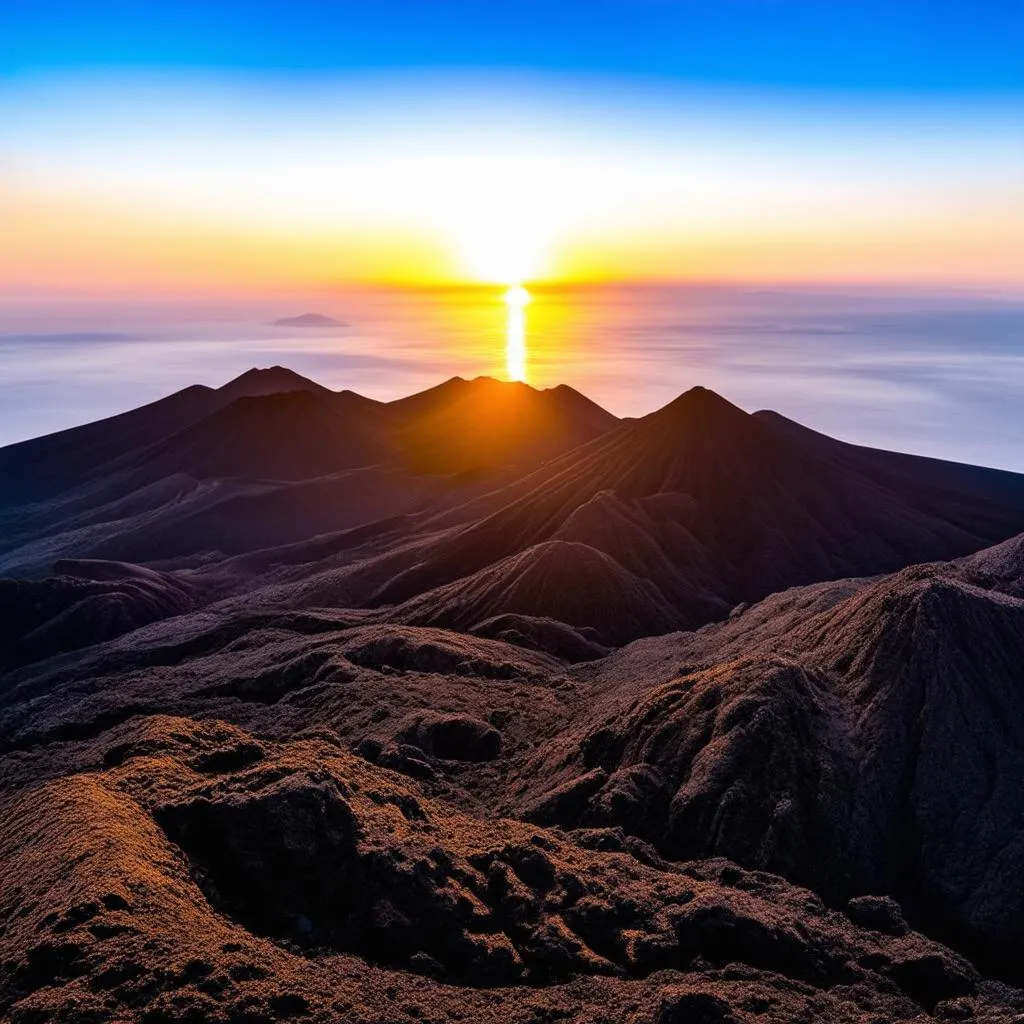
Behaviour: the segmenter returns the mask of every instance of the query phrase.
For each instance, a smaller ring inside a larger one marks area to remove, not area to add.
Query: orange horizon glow
[[[797,282],[1024,287],[1024,187],[1018,170],[1023,151],[1014,114],[944,106],[939,109],[822,107],[639,95],[626,107],[603,95],[578,100],[581,109],[551,113],[542,102],[512,116],[443,91],[410,122],[414,94],[381,88],[350,101],[345,90],[270,94],[216,81],[180,95],[171,81],[58,82],[10,96],[0,139],[1,290],[15,288],[127,293],[314,288],[348,284],[416,286],[666,282]],[[180,117],[190,102],[205,113],[194,122]]]
[[[921,217],[895,236],[883,223],[759,227],[744,231],[734,228],[627,231],[565,239],[532,259],[513,257],[503,263],[501,236],[476,257],[466,259],[461,238],[397,227],[350,229],[333,233],[229,223],[109,202],[6,185],[0,178],[0,220],[5,226],[5,244],[0,250],[0,284],[41,290],[146,293],[181,290],[250,292],[274,288],[314,288],[345,284],[395,286],[512,285],[526,279],[536,284],[669,283],[858,283],[1018,287],[1024,284],[1024,211],[985,196],[938,221]]]

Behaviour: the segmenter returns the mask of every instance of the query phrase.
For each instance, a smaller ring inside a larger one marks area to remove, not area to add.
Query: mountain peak
[[[703,426],[745,422],[750,419],[749,414],[710,389],[700,386],[695,386],[684,392],[650,416],[659,420],[671,419],[676,423]]]
[[[323,392],[327,390],[321,385],[283,366],[275,365],[268,368],[251,368],[218,389],[220,393],[231,399],[246,397],[253,397],[282,392],[297,391]]]
[[[297,316],[281,318],[273,322],[271,326],[288,327],[318,328],[337,327],[345,327],[344,323],[326,315],[315,313],[305,313]]]

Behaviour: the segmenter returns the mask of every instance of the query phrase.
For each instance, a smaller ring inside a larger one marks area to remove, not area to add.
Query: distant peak
[[[699,400],[712,399],[724,402],[727,401],[712,390],[700,385],[696,385],[681,394],[680,398],[685,398],[689,395],[692,400]]]
[[[273,322],[272,326],[289,327],[317,328],[336,327],[342,327],[346,326],[343,322],[322,314],[314,313],[305,313],[297,316],[282,318]]]
[[[730,410],[741,415],[746,416],[745,412],[714,391],[702,386],[694,386],[681,394],[664,408],[713,410]]]
[[[504,380],[490,375],[479,375],[469,379],[457,376],[451,378],[431,390],[442,392],[451,389],[456,389],[466,394],[487,391],[518,392],[524,389],[534,390],[525,382]]]
[[[251,368],[221,387],[218,391],[233,398],[258,396],[285,391],[325,391],[323,387],[315,382],[285,367],[276,365],[268,368]]]
[[[237,377],[230,381],[223,387],[229,387],[240,382],[252,380],[267,380],[273,377],[289,378],[294,377],[302,379],[300,375],[281,365],[276,365],[269,367],[252,367],[245,371]]]
[[[684,392],[671,402],[649,416],[659,422],[671,421],[673,425],[684,427],[702,427],[711,426],[720,428],[750,421],[750,415],[710,389],[700,386],[696,386]]]

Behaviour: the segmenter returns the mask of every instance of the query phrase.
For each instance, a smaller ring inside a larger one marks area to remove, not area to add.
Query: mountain
[[[133,450],[159,440],[208,414],[220,405],[216,390],[200,385],[194,385],[157,401],[125,413],[92,423],[0,448],[0,502],[5,507],[45,499],[83,482],[105,464]]]
[[[0,508],[48,498],[94,479],[114,461],[168,437],[240,398],[286,391],[328,391],[317,384],[279,365],[268,369],[251,369],[218,389],[194,385],[145,406],[89,424],[72,428],[39,438],[0,448]]]
[[[913,562],[963,555],[1024,529],[1024,479],[1018,475],[860,449],[741,410],[711,392],[697,387],[651,415],[622,425],[447,517],[456,524],[439,537],[435,528],[420,546],[409,545],[404,567],[389,554],[390,579],[364,598],[374,604],[397,604],[478,573],[536,545],[556,541],[585,545],[613,559],[628,573],[649,583],[680,625],[696,625],[724,615],[733,606],[799,583],[892,571]],[[536,606],[490,610],[550,614],[555,594]],[[640,626],[632,637],[653,631]]]
[[[618,422],[582,396],[567,400],[568,388],[546,391],[490,380],[458,381],[396,403],[380,403],[347,390],[335,393],[284,367],[250,370],[218,389],[194,388],[121,416],[0,451],[0,481],[9,509],[0,508],[0,572],[41,575],[60,557],[152,561],[227,554],[295,541],[392,515],[447,506],[471,489],[508,479]],[[313,485],[314,481],[358,470],[359,475]],[[509,419],[494,419],[493,411],[504,409]],[[21,506],[37,499],[29,515]]]
[[[161,475],[184,473],[196,479],[243,477],[252,479],[307,480],[348,469],[372,465],[386,459],[390,453],[385,423],[375,414],[374,404],[356,395],[338,395],[323,389],[260,393],[238,399],[147,450],[142,458]]]
[[[277,365],[267,368],[252,368],[238,376],[216,390],[219,397],[218,407],[222,407],[238,399],[264,396],[278,393],[297,392],[309,392],[321,394],[330,394],[329,389],[285,367]]]
[[[313,328],[342,327],[347,325],[329,316],[315,313],[306,313],[297,316],[282,318],[273,322],[273,326],[286,327]]]
[[[85,557],[149,562],[208,552],[236,554],[358,525],[348,513],[319,505],[311,481],[346,474],[347,508],[366,508],[366,515],[421,512],[405,525],[406,542],[385,551],[352,549],[326,566],[311,562],[293,600],[333,600],[332,591],[356,606],[400,606],[395,614],[412,622],[458,622],[463,629],[504,612],[552,618],[573,625],[586,624],[586,604],[566,581],[602,566],[600,578],[620,580],[620,615],[597,640],[607,644],[723,618],[733,606],[805,582],[891,571],[927,559],[958,557],[1024,530],[1024,480],[1017,475],[849,446],[769,413],[748,414],[701,387],[640,420],[620,421],[566,386],[544,390],[486,378],[456,379],[396,402],[378,403],[349,391],[334,393],[282,367],[250,371],[221,388],[171,396],[170,411],[148,407],[125,415],[136,446],[118,455],[117,418],[44,440],[55,457],[59,440],[74,454],[77,485],[35,511],[28,528],[16,505],[10,513],[0,564],[37,574],[56,558]],[[384,487],[394,498],[363,502],[352,487]],[[82,444],[97,436],[98,462],[87,475]],[[0,451],[0,462],[33,453],[30,443]],[[499,582],[511,567],[527,574],[513,589]],[[288,510],[288,528],[277,524],[273,510]],[[423,477],[448,481],[443,487],[422,487]],[[420,503],[401,499],[403,485]],[[248,525],[231,530],[231,514]]]
[[[1024,799],[1016,782],[1024,768],[1024,588],[1018,539],[955,562],[916,566],[877,580],[847,581],[782,592],[706,630],[641,642],[592,667],[591,702],[582,719],[522,767],[515,812],[563,827],[618,827],[652,842],[670,859],[725,856],[750,868],[777,872],[837,903],[863,893],[887,892],[899,900],[913,921],[997,970],[1024,977],[1011,952],[1023,938],[1020,903],[1013,882],[1024,868],[1024,848],[1016,824],[1024,813]],[[574,803],[564,798],[589,786]]]
[[[475,469],[530,468],[607,432],[618,423],[615,417],[566,385],[539,391],[525,384],[482,377],[467,381],[457,376],[436,387],[388,405],[400,424],[397,440],[411,468],[423,472],[458,472]]]
[[[1014,1020],[1024,1011],[1020,877],[1024,871],[1024,479],[1015,475],[846,445],[770,412],[749,414],[701,388],[640,419],[619,422],[577,392],[458,378],[395,403],[331,391],[277,366],[0,453],[8,472],[39,461],[33,500],[0,512],[0,659],[0,1017],[13,1020],[328,1020],[632,1021],[636,1024]]]

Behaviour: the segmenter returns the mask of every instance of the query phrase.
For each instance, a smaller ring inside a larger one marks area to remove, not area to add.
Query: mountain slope
[[[653,581],[670,600],[684,623],[699,624],[741,601],[754,600],[787,586],[820,580],[891,571],[917,561],[963,555],[1024,529],[1024,477],[981,470],[965,475],[964,468],[899,456],[913,470],[893,479],[888,453],[850,455],[839,442],[824,444],[742,411],[714,394],[698,387],[645,418],[621,426],[449,517],[463,525],[408,551],[409,568],[368,598],[377,603],[400,602],[478,572],[529,547],[555,538],[585,543],[619,560],[628,571]]]
[[[288,391],[241,398],[146,451],[141,458],[151,473],[162,476],[180,472],[198,479],[240,477],[252,479],[307,480],[348,469],[372,465],[385,459],[390,453],[385,424],[366,407],[361,396],[336,395],[329,392]]]
[[[258,396],[280,391],[327,391],[314,382],[282,367],[252,369],[217,389],[194,385],[157,401],[115,416],[39,438],[0,448],[0,502],[7,507],[49,498],[73,487],[95,480],[109,464],[129,453],[155,444],[240,398]]]
[[[619,827],[651,841],[672,858],[725,856],[747,866],[777,872],[838,902],[866,893],[890,893],[907,909],[913,922],[1000,971],[1024,978],[1011,952],[1024,939],[1023,908],[1015,881],[1024,869],[1024,844],[1017,825],[1024,817],[1020,780],[1024,764],[1024,601],[1006,592],[1023,586],[1018,540],[957,562],[915,566],[875,581],[846,581],[778,594],[721,624],[692,633],[641,642],[590,668],[597,694],[582,720],[521,769],[527,792],[515,799],[515,812],[567,827]],[[597,771],[601,777],[574,803],[554,798],[584,785]]]
[[[655,585],[630,573],[613,559],[588,545],[563,541],[548,541],[515,554],[469,577],[431,591],[395,609],[393,615],[398,620],[467,630],[500,614],[515,613],[551,618],[575,627],[588,627],[609,643],[621,643],[640,632],[666,632],[682,626],[682,619]]]
[[[615,417],[567,386],[539,391],[523,383],[505,382],[483,377],[468,381],[457,377],[427,391],[388,404],[399,424],[397,442],[409,466],[419,472],[458,472],[477,469],[528,469],[606,432],[618,422]]]
[[[112,419],[0,451],[0,479],[8,508],[0,508],[0,562],[9,572],[46,573],[55,558],[70,556],[154,561],[217,552],[234,553],[302,539],[396,513],[448,506],[455,497],[513,477],[616,422],[610,415],[566,387],[543,391],[487,379],[456,381],[397,403],[383,404],[348,390],[334,393],[283,367],[250,370],[217,390],[199,387]],[[245,519],[233,532],[226,519],[231,509]],[[332,485],[325,478],[364,470]],[[381,502],[382,487],[394,495]]]

